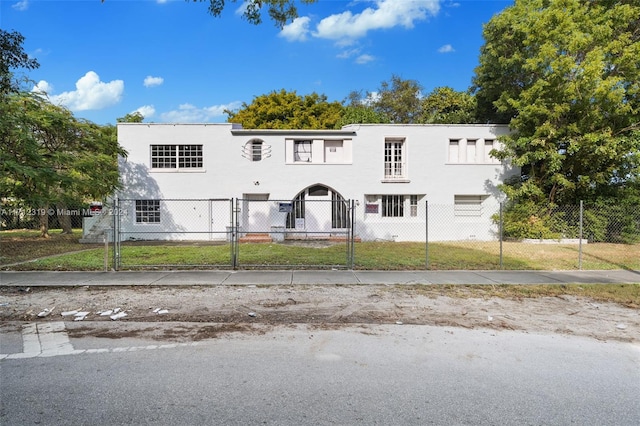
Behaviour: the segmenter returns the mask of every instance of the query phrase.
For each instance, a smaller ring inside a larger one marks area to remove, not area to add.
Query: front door
[[[270,227],[269,214],[270,209],[269,194],[259,193],[254,193],[252,194],[243,194],[241,213],[242,220],[240,224],[241,233],[254,232],[269,232]]]

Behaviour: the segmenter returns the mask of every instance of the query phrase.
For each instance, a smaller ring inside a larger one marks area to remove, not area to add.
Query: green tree
[[[245,128],[258,129],[333,129],[340,118],[343,108],[339,102],[328,102],[326,96],[315,93],[303,96],[297,95],[296,91],[290,92],[283,89],[278,92],[274,91],[268,94],[254,97],[251,104],[243,103],[240,109],[236,111],[225,110],[228,117],[227,121],[240,124]]]
[[[339,129],[345,125],[354,124],[379,123],[388,123],[389,121],[385,115],[375,110],[371,104],[372,103],[363,98],[362,92],[353,90],[343,102],[344,107],[340,118],[334,128]]]
[[[468,92],[460,92],[446,86],[436,88],[421,100],[421,116],[419,119],[419,123],[436,124],[471,124],[476,123],[476,106],[475,97]]]
[[[9,93],[19,91],[19,83],[14,78],[13,70],[21,68],[28,70],[36,69],[40,66],[35,59],[29,57],[22,47],[24,41],[24,37],[16,31],[10,32],[0,29],[0,97]]]
[[[522,178],[504,189],[512,199],[528,199],[536,203],[575,203],[581,199],[589,200],[604,196],[611,197],[625,193],[624,188],[638,179],[640,167],[640,4],[636,1],[538,0],[516,0],[515,4],[492,18],[483,29],[484,42],[474,80],[474,91],[478,104],[478,119],[511,124],[512,133],[502,139],[505,148],[499,152],[499,159],[509,159],[522,169]]]
[[[336,130],[344,126],[351,124],[383,123],[388,123],[389,121],[386,116],[378,112],[369,106],[363,105],[350,105],[344,107],[343,111],[338,121],[335,126]]]
[[[40,228],[42,237],[48,237],[49,208],[64,210],[71,204],[77,205],[92,199],[101,199],[112,193],[118,184],[117,156],[126,154],[117,143],[115,127],[111,126],[102,127],[88,121],[78,120],[65,108],[51,104],[38,94],[21,93],[6,97],[6,102],[1,107],[6,114],[1,114],[0,122],[4,130],[6,125],[13,126],[2,134],[4,144],[0,154],[1,172],[0,189],[5,196],[22,202],[25,206],[36,207],[40,214]],[[70,222],[62,219],[63,232],[70,232]]]
[[[138,111],[134,111],[136,112],[126,114],[124,117],[120,117],[115,120],[119,123],[140,123],[144,121],[144,116]]]
[[[298,17],[296,5],[296,0],[243,0],[242,5],[244,9],[242,13],[243,18],[252,24],[257,25],[262,23],[263,7],[266,7],[268,15],[275,25],[281,28]],[[230,3],[237,3],[239,0],[184,0],[188,2],[208,2],[208,12],[215,17],[220,17],[226,6]],[[312,4],[319,0],[297,0],[304,4]],[[103,4],[105,0],[100,0]]]
[[[38,66],[36,61],[28,58],[22,48],[23,37],[19,33],[0,31],[0,145],[0,201],[13,203],[28,208],[37,208],[40,213],[41,236],[48,237],[48,209],[54,207],[65,210],[69,203],[79,204],[90,199],[100,199],[112,193],[118,184],[117,157],[126,154],[118,145],[114,126],[99,126],[88,121],[78,120],[67,109],[52,104],[39,94],[20,91],[20,86],[13,78],[12,69],[19,68],[32,69]],[[62,220],[64,232],[70,232],[70,221]]]
[[[373,99],[372,104],[373,109],[383,115],[392,123],[401,124],[408,124],[417,123],[422,114],[422,108],[421,97],[422,87],[416,80],[405,80],[396,75],[392,75],[391,80],[382,82],[377,94],[369,94],[369,98]]]

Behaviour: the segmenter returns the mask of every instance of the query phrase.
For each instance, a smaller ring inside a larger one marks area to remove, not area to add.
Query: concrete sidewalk
[[[596,283],[640,283],[640,271],[622,270],[594,271],[406,271],[308,270],[244,270],[240,271],[212,270],[210,271],[132,271],[110,272],[0,272],[0,286],[36,287],[41,286],[148,286],[235,285],[300,285],[333,284],[352,285],[369,284],[531,284]]]

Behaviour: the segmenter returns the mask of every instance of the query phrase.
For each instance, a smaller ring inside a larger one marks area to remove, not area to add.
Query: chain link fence
[[[501,204],[481,203],[481,207],[460,205],[428,205],[429,211],[426,268],[431,269],[608,269],[614,268],[631,269],[640,269],[640,213],[636,208],[617,206],[593,206],[585,207],[583,203],[573,206],[555,206],[543,207],[524,204]]]
[[[294,200],[237,199],[235,204],[234,251],[234,265],[239,268],[305,268],[310,269],[351,268],[353,264],[353,223],[354,205],[352,201],[341,199],[311,200],[300,197]],[[265,243],[256,248],[255,243]]]
[[[48,270],[117,269],[294,269],[417,269],[445,270],[538,269],[640,269],[640,211],[635,207],[586,205],[543,207],[491,203],[483,198],[461,197],[455,204],[439,205],[426,202],[393,209],[341,199],[324,199],[266,200],[257,195],[240,199],[180,199],[145,200],[121,199],[105,207],[100,215],[83,215],[83,229],[65,235],[55,228],[58,216],[68,213],[55,210],[48,240],[41,238],[37,229],[40,219],[26,210],[3,209],[0,236],[0,268],[7,270],[44,269]]]
[[[232,238],[233,234],[233,199],[118,199],[114,209],[114,233],[115,237],[113,257],[115,269],[161,268],[166,269],[189,268],[233,268]]]

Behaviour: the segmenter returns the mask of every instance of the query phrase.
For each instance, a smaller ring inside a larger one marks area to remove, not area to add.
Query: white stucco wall
[[[429,201],[429,240],[490,239],[496,237],[490,225],[490,217],[497,207],[498,184],[518,171],[500,163],[484,161],[482,150],[485,140],[494,140],[508,131],[507,126],[489,125],[351,125],[335,131],[310,131],[246,130],[231,124],[169,124],[119,123],[118,128],[118,141],[128,152],[127,160],[121,160],[121,173],[124,187],[117,196],[121,199],[246,199],[290,201],[309,186],[320,184],[356,202],[356,234],[365,240],[376,239],[403,241],[424,241],[425,201]],[[230,221],[226,205],[216,203],[215,209],[205,202],[176,202],[163,203],[162,218],[171,217],[171,225],[176,231],[171,238],[196,239],[212,237],[206,231],[224,232]],[[199,169],[151,169],[151,144],[165,145],[193,144],[203,146],[203,167]],[[388,181],[384,180],[384,160],[385,140],[404,140],[404,175],[402,180]],[[275,226],[283,226],[283,214],[278,212],[275,204],[250,203],[240,207],[248,209],[253,206],[253,213],[244,213],[244,220],[255,228]],[[454,195],[484,195],[483,208],[479,217],[455,217],[454,212]],[[476,140],[477,152],[476,163],[451,163],[448,144],[451,139],[460,139],[460,149],[466,153],[466,140]],[[407,197],[404,217],[381,217],[381,195],[403,195]],[[295,141],[312,140],[311,159],[307,162],[296,162],[293,153]],[[264,154],[262,161],[251,161],[244,148],[253,140],[261,140]],[[126,229],[148,232],[161,229],[167,224],[136,224],[133,219]],[[418,197],[417,216],[411,217],[408,212],[408,198],[411,194]],[[378,213],[366,213],[366,204],[378,204]],[[259,209],[267,209],[258,216]]]

